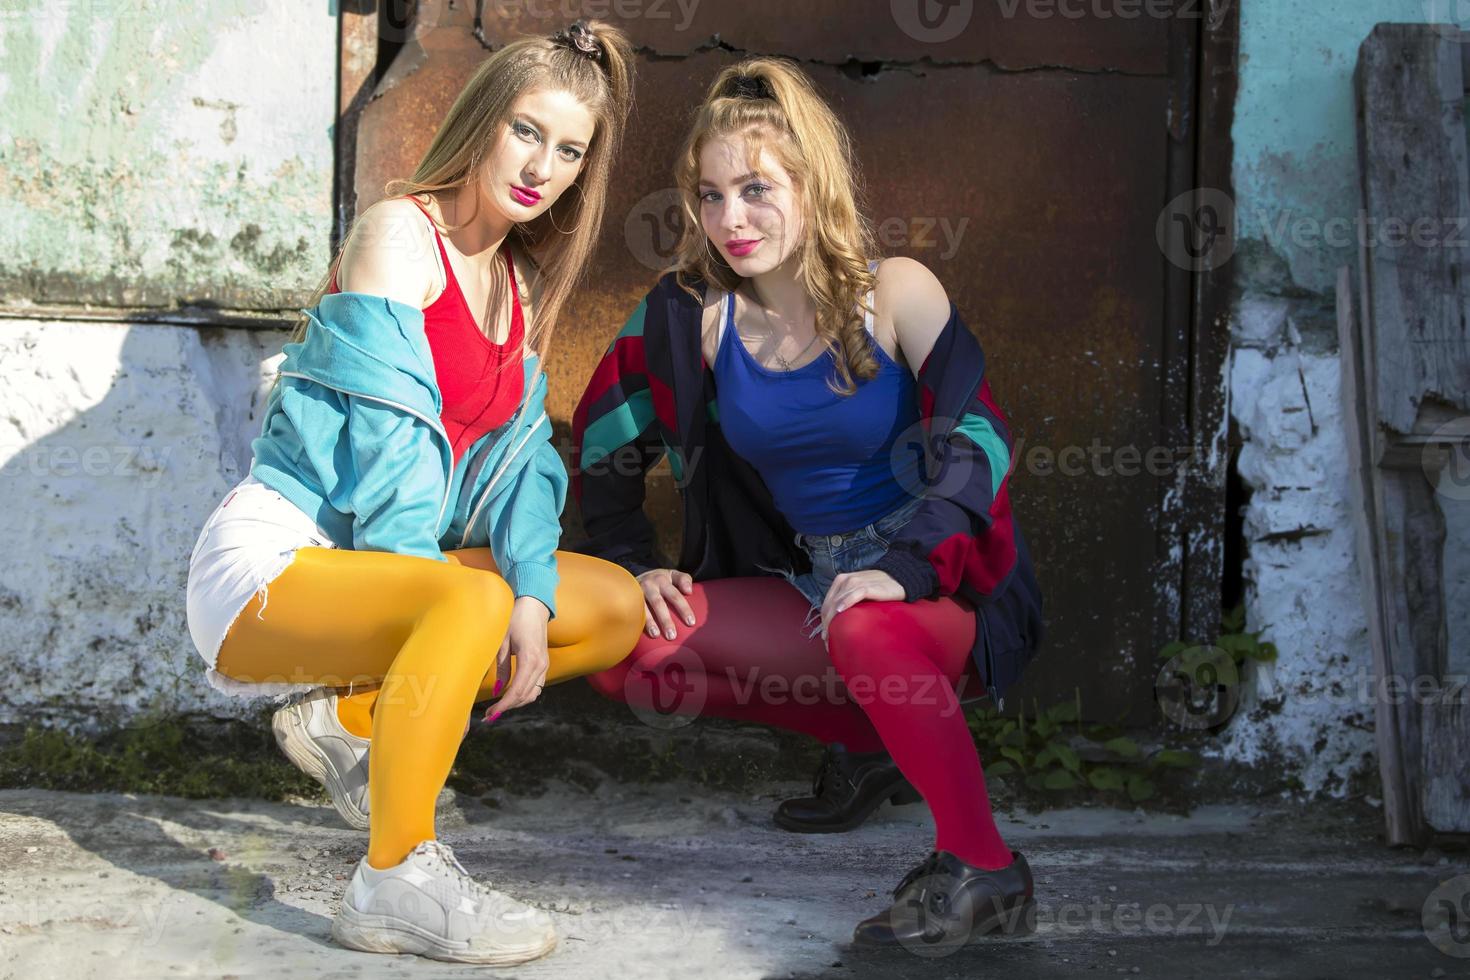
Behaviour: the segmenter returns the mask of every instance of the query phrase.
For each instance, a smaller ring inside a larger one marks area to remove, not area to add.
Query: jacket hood
[[[324,295],[316,307],[300,310],[309,319],[308,331],[314,333],[313,342],[284,344],[280,371],[304,373],[346,391],[367,392],[403,403],[427,415],[438,417],[442,404],[421,309],[381,296],[348,291]]]

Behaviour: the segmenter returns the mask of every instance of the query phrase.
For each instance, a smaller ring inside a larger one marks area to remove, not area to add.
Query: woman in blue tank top
[[[1024,928],[1035,905],[1027,860],[1007,847],[993,821],[980,762],[959,700],[987,686],[976,659],[978,621],[989,632],[1021,605],[1004,601],[1007,590],[1031,575],[993,572],[1016,567],[1006,481],[1010,468],[1009,429],[983,378],[983,359],[936,276],[918,261],[896,257],[877,262],[870,227],[856,206],[849,136],[803,74],[787,61],[759,58],[723,70],[701,106],[675,169],[685,220],[672,287],[661,281],[613,343],[576,411],[581,505],[591,548],[637,572],[647,605],[646,634],[623,664],[589,678],[600,693],[629,702],[650,723],[667,724],[667,707],[771,724],[812,735],[828,745],[811,797],[786,801],[775,811],[777,825],[795,832],[840,832],[859,825],[882,802],[928,801],[937,825],[933,850],[900,883],[891,906],[857,925],[855,943],[926,948]],[[594,464],[657,428],[667,450],[690,449],[690,396],[695,328],[707,386],[706,460],[675,452],[674,475],[685,485],[685,537],[701,542],[677,569],[647,567],[641,487]],[[740,534],[762,535],[771,503],[810,562],[810,570],[765,566],[730,577],[709,577],[709,568],[742,567]],[[946,910],[916,917],[911,909],[941,894]],[[925,362],[953,357],[967,378]],[[937,402],[960,418],[945,426],[932,415]]]
[[[735,293],[726,293],[716,344],[714,371],[724,434],[732,449],[756,467],[782,513],[799,533],[821,536],[834,535],[869,525],[915,500],[920,455],[900,437],[913,435],[919,419],[913,375],[876,341],[871,308],[860,312],[878,371],[849,394],[835,388],[837,369],[834,351],[825,347],[802,366],[775,369],[757,359],[749,347],[767,342],[774,334],[761,334],[762,317],[751,308],[743,333],[736,321]],[[780,346],[770,350],[779,365]],[[812,599],[820,607],[821,595]]]

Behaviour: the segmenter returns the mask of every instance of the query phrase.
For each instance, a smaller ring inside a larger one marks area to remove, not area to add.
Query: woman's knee
[[[827,651],[830,662],[844,676],[870,672],[875,662],[885,659],[883,647],[888,632],[886,618],[877,604],[864,602],[838,613],[829,623],[827,629]]]
[[[558,554],[558,562],[566,567],[563,576],[568,589],[559,599],[559,604],[576,604],[579,614],[568,617],[575,621],[577,631],[587,634],[572,642],[593,640],[597,648],[591,669],[598,670],[613,666],[625,658],[640,638],[645,620],[645,602],[641,586],[632,574],[616,564],[582,555],[565,556]]]
[[[500,575],[470,568],[451,568],[448,574],[439,576],[431,589],[425,615],[463,620],[467,627],[482,633],[487,624],[500,623],[501,628],[508,624],[514,601],[514,595],[508,584]]]
[[[605,607],[604,617],[608,637],[615,638],[608,651],[608,666],[619,662],[628,655],[641,637],[646,618],[646,602],[642,588],[637,579],[624,569],[618,568],[616,573],[611,576],[603,596]]]

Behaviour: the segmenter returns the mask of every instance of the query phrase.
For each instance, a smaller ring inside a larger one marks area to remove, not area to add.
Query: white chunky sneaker
[[[340,945],[367,952],[412,953],[440,960],[505,966],[526,962],[551,952],[558,941],[549,915],[490,888],[472,878],[455,857],[449,846],[437,840],[424,840],[399,865],[381,870],[370,867],[365,857],[359,861],[332,927],[332,936]]]
[[[354,735],[341,725],[337,712],[337,695],[335,689],[322,687],[299,696],[276,711],[272,719],[272,727],[277,743],[291,762],[325,787],[337,811],[349,825],[361,830],[369,829],[368,753],[371,740]]]

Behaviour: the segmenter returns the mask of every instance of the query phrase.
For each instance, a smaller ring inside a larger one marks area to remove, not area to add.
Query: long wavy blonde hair
[[[859,204],[859,176],[849,133],[796,64],[782,58],[751,58],[722,70],[710,87],[677,159],[675,173],[684,226],[674,255],[679,285],[699,299],[698,279],[733,292],[743,281],[709,244],[700,220],[700,153],[711,139],[741,139],[752,171],[763,148],[770,151],[792,177],[804,220],[804,233],[800,242],[800,279],[817,306],[816,331],[821,343],[836,356],[837,376],[833,390],[849,395],[857,389],[853,378],[871,379],[879,370],[862,321],[866,295],[877,279],[868,269],[868,258],[876,252],[871,226]]]
[[[448,111],[426,153],[410,178],[389,180],[385,185],[385,197],[455,190],[477,179],[482,159],[498,142],[517,99],[527,92],[548,89],[570,92],[594,114],[595,130],[577,179],[547,211],[530,221],[512,227],[518,256],[534,261],[540,276],[525,344],[544,361],[558,315],[587,265],[601,229],[611,166],[621,144],[632,99],[633,51],[623,31],[595,19],[550,36],[516,39],[489,57],[472,75]],[[308,308],[315,306],[327,292],[343,253],[340,245]],[[507,285],[497,281],[490,302],[491,310],[503,307]],[[303,341],[310,319],[301,317],[292,334],[291,342]],[[444,227],[450,230],[463,227],[476,217],[473,213],[462,224]]]

